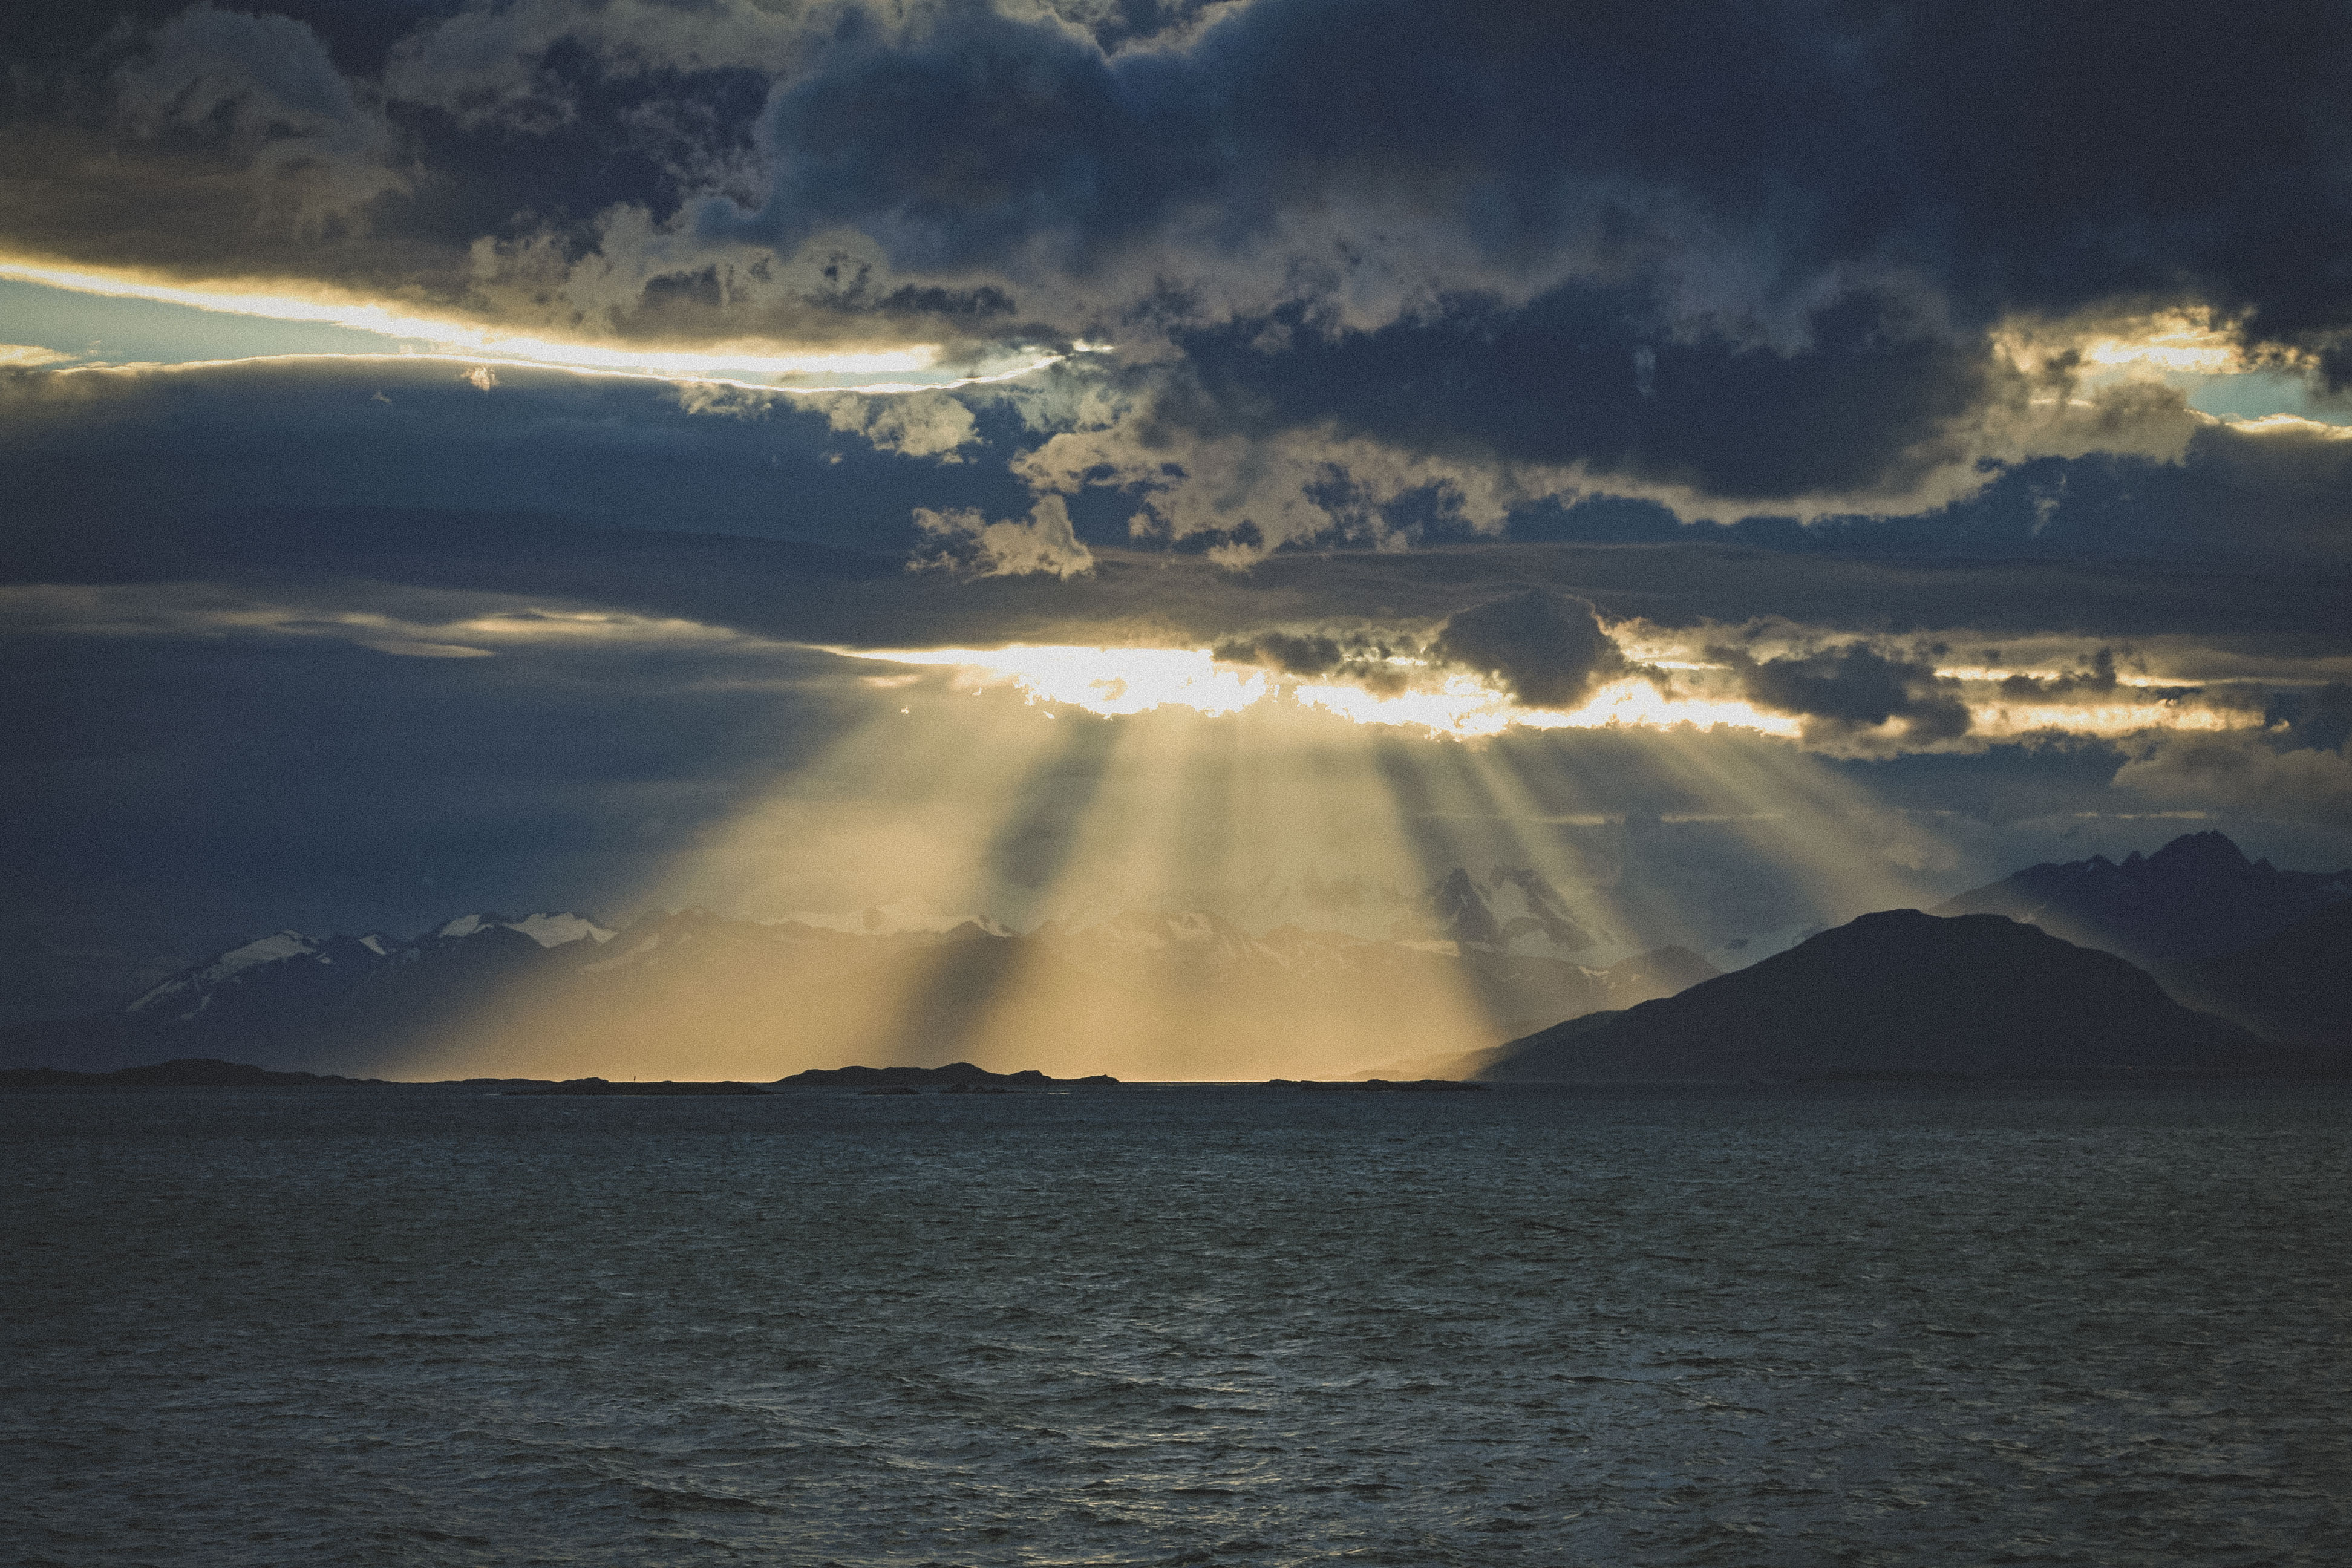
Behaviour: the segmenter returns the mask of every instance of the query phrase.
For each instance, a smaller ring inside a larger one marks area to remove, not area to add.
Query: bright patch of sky
[[[924,390],[1013,379],[1066,357],[1043,349],[1015,348],[996,363],[953,368],[935,365],[936,351],[923,346],[797,355],[754,350],[704,353],[635,345],[572,343],[499,335],[478,327],[412,318],[387,308],[181,289],[85,273],[63,277],[56,270],[0,261],[0,343],[44,350],[65,357],[54,364],[184,364],[297,355],[441,354],[471,361],[801,391],[848,390],[881,393]]]
[[[2219,417],[2254,420],[2284,414],[2321,423],[2338,424],[2352,422],[2352,406],[2341,398],[2324,402],[2313,398],[2309,382],[2300,375],[2272,370],[2257,370],[2234,374],[2205,375],[2172,372],[2164,377],[2168,384],[2185,389],[2190,407]]]
[[[292,354],[376,354],[429,350],[428,342],[328,323],[285,321],[197,309],[163,301],[84,293],[0,277],[0,340],[49,349],[84,363],[181,363]]]

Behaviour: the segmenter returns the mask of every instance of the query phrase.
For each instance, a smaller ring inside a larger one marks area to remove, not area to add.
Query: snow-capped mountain
[[[510,921],[495,913],[468,914],[449,921],[430,935],[440,940],[460,940],[498,925],[522,933],[546,950],[585,940],[599,944],[610,941],[615,932],[599,926],[591,918],[572,912],[541,912]]]
[[[333,989],[387,961],[394,948],[382,936],[311,938],[287,929],[242,945],[167,979],[126,1004],[124,1014],[168,1015],[186,1023],[226,998],[261,994],[285,1000]]]
[[[887,904],[868,905],[854,912],[823,911],[793,911],[782,920],[764,923],[782,925],[792,923],[852,934],[893,935],[910,933],[941,934],[971,923],[997,935],[1012,935],[1009,929],[987,915],[948,913],[920,900],[906,900]]]
[[[395,971],[421,964],[448,975],[510,969],[531,955],[586,942],[592,948],[611,940],[614,933],[577,912],[541,912],[512,921],[493,912],[463,915],[404,943],[382,933],[317,938],[289,929],[245,943],[161,982],[123,1006],[123,1016],[193,1025],[202,1018],[249,1028],[294,1013],[320,1008],[355,995]]]
[[[1568,956],[1587,952],[1610,939],[1573,916],[1566,899],[1535,869],[1495,865],[1483,877],[1458,867],[1429,889],[1421,901],[1422,910],[1437,931],[1454,942],[1535,955]]]
[[[548,1071],[629,1070],[689,1039],[697,1050],[744,1058],[740,1075],[775,1077],[849,1051],[917,1062],[1051,1045],[1053,1065],[1080,1066],[1097,1056],[1134,1076],[1258,1073],[1312,1060],[1339,1071],[1435,1042],[1482,1045],[1501,1022],[1564,1017],[1673,989],[1688,966],[1606,972],[1556,956],[1555,936],[1574,942],[1584,933],[1539,878],[1504,868],[1450,877],[1391,937],[1370,937],[1301,921],[1255,932],[1223,912],[1136,910],[1047,921],[1023,935],[992,920],[887,905],[846,920],[735,921],[698,909],[651,911],[616,932],[579,913],[461,914],[409,941],[275,931],[174,975],[108,1018],[87,1021],[73,1049],[7,1042],[9,1057],[89,1065],[213,1055],[293,1068],[399,1074],[422,1056]]]

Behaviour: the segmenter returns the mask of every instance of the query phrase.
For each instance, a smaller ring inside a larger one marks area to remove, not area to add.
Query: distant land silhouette
[[[166,1057],[229,1057],[320,1073],[410,1078],[466,1067],[541,1079],[595,1072],[617,1079],[692,1040],[698,1074],[761,1082],[787,1068],[861,1055],[928,1067],[957,1056],[1001,1064],[1028,1057],[1065,1072],[1114,1068],[1129,1077],[1233,1076],[1314,1068],[1342,1075],[1364,1060],[1487,1044],[1505,1036],[1489,1019],[1545,1021],[1670,994],[1714,969],[1684,949],[1601,965],[1575,963],[1559,945],[1592,940],[1535,873],[1498,867],[1483,879],[1450,873],[1415,904],[1421,932],[1377,940],[1289,924],[1255,934],[1214,914],[1133,910],[1094,921],[1050,921],[1024,935],[989,921],[858,931],[804,922],[727,920],[698,910],[652,912],[617,933],[578,913],[466,914],[411,941],[276,931],[182,972],[107,1015],[0,1027],[0,1063],[97,1070]]]
[[[2266,861],[2252,861],[2221,832],[2209,831],[2180,836],[2146,858],[2135,851],[2119,863],[2100,856],[2075,862],[2035,865],[1928,910],[1938,917],[1989,912],[2034,925],[2072,943],[2102,949],[2149,968],[2233,952],[2284,930],[2319,910],[2352,899],[2352,872],[2278,871]]]
[[[1289,925],[1255,934],[1213,914],[1131,911],[1091,922],[1051,921],[1024,935],[982,919],[940,918],[891,928],[879,910],[848,931],[836,924],[726,920],[697,909],[652,913],[616,932],[579,913],[466,914],[410,941],[276,931],[180,973],[106,1015],[0,1028],[0,1063],[93,1073],[163,1058],[235,1060],[331,1078],[433,1079],[469,1068],[534,1083],[668,1068],[677,1041],[691,1041],[701,1076],[763,1083],[788,1068],[866,1056],[938,1074],[1025,1058],[1075,1077],[1115,1066],[1126,1078],[1258,1079],[1266,1071],[1403,1081],[1477,1078],[1574,1062],[1580,1074],[1657,1024],[1640,1005],[1676,998],[1675,1018],[1701,1017],[1684,998],[1750,995],[1757,981],[1717,991],[1717,969],[1688,948],[1670,945],[1601,966],[1560,955],[1597,931],[1535,873],[1500,866],[1477,878],[1457,868],[1414,900],[1391,897],[1437,934],[1375,939]],[[2032,867],[1911,918],[2000,915],[2153,969],[2170,996],[2310,1058],[2351,1055],[2352,874],[2279,871],[2211,832],[2181,836],[2151,855]],[[1726,1058],[1708,1071],[1977,1071],[1973,1067],[1922,1067],[1906,1056],[1964,1021],[2021,1039],[2031,1014],[2086,1051],[2131,1019],[2151,1043],[2179,1035],[2160,1011],[2090,1016],[2066,987],[2019,991],[1990,973],[2043,949],[1990,949],[1970,983],[1937,981],[1952,1015],[1883,1044],[1903,1058],[1825,1068],[1785,1039],[1745,1067]],[[1808,952],[1820,991],[1802,999],[1823,1062],[1839,1017],[1864,1034],[1901,1013],[1868,1001],[1893,952],[1852,952],[1844,972],[1826,963],[1825,933],[1741,973],[1785,975],[1792,954]]]
[[[1575,1019],[1507,1044],[1477,1064],[1476,1076],[1492,1080],[1607,1080],[2221,1075],[2308,1069],[2309,1055],[2279,1051],[2241,1027],[2175,1003],[2150,975],[2115,955],[2079,946],[1997,915],[1936,917],[1910,910],[1868,914],[1750,967],[1622,1012]]]
[[[2221,1016],[2272,1040],[2333,1053],[2352,1054],[2352,900],[2316,910],[2285,929],[2230,953],[2168,965],[2156,972],[2168,991],[2183,1003]]]

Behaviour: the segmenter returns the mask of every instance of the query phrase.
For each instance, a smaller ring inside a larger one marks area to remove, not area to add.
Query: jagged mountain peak
[[[508,923],[508,927],[530,937],[543,948],[555,948],[583,940],[599,946],[612,940],[615,932],[599,925],[590,917],[572,911],[536,912]]]
[[[552,948],[584,940],[602,945],[615,933],[597,924],[593,918],[572,911],[540,911],[512,921],[500,913],[485,911],[464,914],[447,921],[418,940],[438,942],[463,941],[492,930],[504,929],[528,937],[543,948]]]
[[[185,1022],[212,1008],[217,996],[257,994],[263,990],[309,991],[342,985],[369,972],[414,964],[433,954],[469,953],[487,933],[498,933],[501,944],[526,939],[542,952],[583,941],[599,946],[614,934],[584,915],[566,911],[536,913],[513,921],[493,912],[471,912],[441,923],[412,942],[402,942],[381,932],[314,938],[290,927],[242,943],[170,977],[129,1002],[121,1010],[126,1015],[172,1014]]]
[[[1486,946],[1501,945],[1502,929],[1476,880],[1466,868],[1456,866],[1429,889],[1423,903],[1436,931],[1454,942]]]
[[[122,1010],[127,1013],[140,1013],[183,999],[194,1001],[200,1010],[205,992],[253,968],[313,956],[320,944],[290,927],[228,950],[165,980],[131,1000]]]
[[[479,912],[462,915],[449,921],[428,934],[433,938],[442,940],[463,940],[488,928],[506,924],[504,917],[495,913]]]
[[[2229,837],[2217,829],[2179,836],[2159,848],[2143,863],[2147,870],[2177,874],[2190,872],[2228,875],[2254,871],[2258,869]]]
[[[1461,943],[1545,954],[1569,954],[1593,948],[1601,939],[1571,914],[1566,898],[1537,869],[1496,864],[1481,876],[1457,865],[1430,888],[1422,900],[1422,910],[1434,935]]]
[[[793,910],[780,920],[760,923],[773,925],[795,924],[812,929],[866,935],[942,934],[972,925],[992,935],[1010,935],[1010,930],[990,915],[971,912],[952,912],[921,900],[905,899],[887,903],[870,904],[854,911]]]
[[[2285,928],[2313,910],[2346,896],[2345,873],[2286,872],[2250,860],[2226,834],[2210,830],[2179,836],[2144,858],[2136,851],[2119,863],[2096,855],[2077,862],[2037,864],[1939,905],[1929,912],[1941,916],[1990,913],[2036,925],[2066,941],[2111,952],[2139,963],[2164,963],[2226,952]]]

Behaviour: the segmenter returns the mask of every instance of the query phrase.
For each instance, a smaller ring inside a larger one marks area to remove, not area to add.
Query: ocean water
[[[2339,1091],[1496,1092],[1409,1097],[1194,1088],[1000,1097],[559,1100],[333,1089],[0,1092],[7,1188],[0,1262],[0,1562],[31,1564],[1865,1564],[2352,1563],[2352,1098]]]

